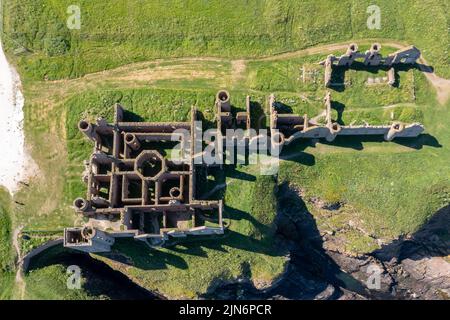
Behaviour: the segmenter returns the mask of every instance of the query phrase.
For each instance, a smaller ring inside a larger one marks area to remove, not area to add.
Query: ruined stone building
[[[198,112],[192,107],[191,122],[157,123],[135,122],[125,122],[123,118],[124,110],[120,105],[116,105],[114,123],[109,124],[103,119],[98,119],[96,125],[83,120],[79,122],[79,128],[94,144],[94,149],[83,179],[87,185],[87,198],[77,198],[74,202],[75,210],[90,220],[84,228],[65,228],[64,246],[88,252],[100,252],[109,250],[116,237],[133,237],[138,240],[146,241],[150,244],[158,244],[170,238],[185,237],[189,235],[223,234],[222,212],[223,208],[222,201],[205,201],[196,199],[196,167],[193,162],[193,151],[188,157],[180,157],[175,161],[171,161],[159,151],[158,145],[172,141],[176,129],[185,129],[193,135]],[[179,141],[182,145],[188,137],[179,134]]]
[[[331,93],[329,91],[324,99],[325,105],[325,124],[320,124],[310,119],[308,115],[280,114],[276,109],[275,104],[276,100],[274,95],[271,95],[269,103],[270,107],[270,127],[274,143],[278,143],[282,145],[287,145],[300,138],[315,139],[325,138],[328,142],[332,142],[338,135],[345,136],[382,136],[386,141],[390,141],[397,137],[416,137],[422,133],[425,128],[420,123],[406,124],[395,122],[390,125],[357,125],[341,126],[339,123],[332,121],[331,110]]]
[[[385,57],[380,54],[381,44],[377,43],[372,44],[371,48],[364,53],[358,52],[358,44],[353,43],[348,46],[347,51],[342,55],[338,57],[334,55],[329,55],[326,60],[320,63],[325,67],[324,82],[326,87],[330,87],[334,85],[332,82],[332,77],[334,69],[339,68],[351,68],[355,62],[361,62],[364,66],[371,67],[381,67],[388,68],[387,77],[388,75],[388,84],[392,86],[396,84],[395,75],[395,67],[402,65],[414,65],[420,57],[421,53],[416,47],[412,46],[405,49],[399,50]]]
[[[95,145],[82,180],[87,184],[87,197],[75,199],[73,206],[87,221],[84,227],[68,228],[64,230],[64,246],[87,252],[105,252],[110,250],[116,238],[129,237],[143,241],[152,246],[160,245],[166,241],[193,236],[207,236],[224,234],[223,201],[199,200],[197,193],[197,172],[202,165],[193,161],[202,154],[196,153],[193,142],[203,139],[197,136],[199,116],[195,108],[191,108],[191,121],[166,123],[154,122],[129,122],[125,120],[123,107],[116,104],[113,124],[100,117],[94,124],[82,119],[78,124],[79,130]],[[276,99],[274,95],[270,96],[269,102],[271,142],[279,146],[287,145],[298,139],[325,139],[332,142],[337,136],[352,136],[378,135],[389,141],[398,137],[416,137],[425,130],[421,124],[405,124],[397,122],[382,126],[342,126],[333,120],[331,115],[332,99],[328,91],[324,100],[325,123],[319,124],[307,115],[283,114],[278,112],[275,105]],[[229,92],[222,90],[217,93],[215,101],[218,146],[217,152],[221,154],[225,143],[226,129],[239,128],[250,132],[252,114],[250,96],[246,100],[245,111],[233,113]],[[358,58],[364,57],[366,63],[373,65],[386,64],[390,66],[399,63],[413,63],[421,53],[413,47],[382,58],[378,53],[381,46],[375,45],[364,55],[358,53],[357,46],[352,44],[344,56],[337,58],[330,55],[324,63],[326,68],[325,77],[327,84],[331,78],[331,64],[350,65]],[[179,154],[176,161],[167,154],[176,142],[190,151]],[[181,128],[186,134],[177,134]],[[244,136],[248,141],[251,136]]]

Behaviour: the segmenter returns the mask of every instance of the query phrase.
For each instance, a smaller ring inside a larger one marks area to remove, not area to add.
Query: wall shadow
[[[331,108],[337,111],[337,117],[336,122],[340,124],[341,125],[345,125],[342,118],[345,108],[345,104],[332,100],[331,103]]]
[[[126,122],[145,122],[145,119],[141,116],[140,115],[135,113],[132,111],[125,109],[123,111],[123,120]]]
[[[412,139],[410,138],[395,138],[392,142],[414,149],[419,150],[423,148],[424,146],[428,146],[436,148],[441,148],[443,147],[437,139],[437,138],[427,133],[426,134],[422,134],[417,137]]]
[[[292,114],[293,112],[293,111],[292,107],[284,103],[279,101],[275,101],[274,103],[274,107],[277,112],[281,114]]]
[[[441,148],[442,146],[437,139],[433,136],[429,134],[422,134],[417,137],[413,138],[395,138],[391,141],[387,142],[385,141],[383,136],[337,136],[333,142],[329,142],[324,139],[320,140],[321,143],[327,145],[353,149],[354,150],[359,150],[359,151],[364,149],[363,143],[367,142],[386,143],[395,143],[412,149],[419,150],[426,146],[437,148]]]
[[[258,102],[250,100],[251,119],[250,120],[251,124],[251,128],[253,128],[258,131],[260,129],[265,129],[267,125],[266,124],[266,120],[267,120],[265,112],[263,106]]]
[[[200,121],[202,122],[202,126],[203,130],[213,129],[217,128],[217,126],[215,122],[210,120],[206,118],[205,117],[203,113],[201,111],[197,110],[197,115],[198,121]]]
[[[89,294],[97,297],[101,296],[105,296],[112,300],[159,299],[163,297],[149,291],[133,282],[126,276],[120,272],[113,269],[105,263],[93,258],[89,255],[81,252],[63,248],[62,244],[48,249],[37,255],[31,259],[27,273],[46,267],[53,265],[61,265],[65,268],[72,265],[80,267],[82,276],[86,281],[82,284],[83,289]]]
[[[313,139],[299,139],[294,141],[290,144],[286,146],[283,146],[281,151],[280,158],[281,160],[286,161],[295,162],[303,165],[310,166],[315,165],[315,157],[311,154],[304,151],[307,147],[315,147],[315,143]]]
[[[98,254],[99,255],[123,264],[135,267],[142,270],[159,270],[166,269],[170,266],[185,270],[188,269],[188,265],[184,259],[178,255],[160,250],[150,248],[148,245],[141,241],[137,241],[130,238],[124,238],[122,239],[118,238],[115,243],[111,252]],[[131,259],[120,259],[120,252],[127,252],[127,256],[131,257]]]

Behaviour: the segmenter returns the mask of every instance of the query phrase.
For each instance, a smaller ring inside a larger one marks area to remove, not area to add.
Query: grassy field
[[[78,77],[88,73],[107,69],[133,62],[171,56],[199,56],[252,57],[302,49],[318,44],[365,38],[387,38],[407,41],[421,48],[438,73],[445,76],[450,76],[449,51],[450,40],[442,35],[448,35],[449,11],[446,0],[403,0],[399,1],[375,0],[315,1],[250,0],[245,2],[237,0],[193,0],[189,1],[175,0],[160,1],[118,0],[112,5],[107,1],[95,1],[81,0],[77,2],[81,11],[81,30],[66,29],[67,7],[74,3],[69,0],[56,1],[10,0],[5,2],[4,28],[8,35],[7,44],[11,51],[22,52],[19,61],[22,75],[33,79]],[[369,15],[366,11],[369,5],[378,5],[381,10],[381,29],[368,29],[367,22]]]
[[[12,236],[10,210],[10,204],[11,200],[8,192],[2,188],[0,188],[0,300],[7,299],[12,296],[12,288],[14,280],[14,270],[12,246],[12,241],[11,240]]]
[[[258,57],[307,48],[319,44],[370,38],[396,39],[416,45],[440,75],[450,77],[449,52],[449,5],[445,0],[357,1],[247,1],[244,7],[243,1],[165,1],[164,7],[159,1],[117,0],[113,7],[106,1],[79,1],[82,11],[82,30],[68,31],[65,27],[67,1],[5,0],[4,39],[9,55],[21,73],[25,98],[25,127],[27,143],[39,168],[28,187],[24,187],[14,198],[18,203],[4,205],[11,214],[11,221],[3,214],[0,227],[2,237],[9,237],[12,226],[24,225],[26,234],[55,232],[82,222],[70,206],[74,198],[86,194],[81,179],[84,161],[92,149],[75,127],[80,118],[111,117],[113,103],[120,102],[127,110],[130,118],[154,121],[188,120],[191,106],[195,104],[209,122],[214,118],[213,104],[215,91],[224,87],[230,89],[233,107],[243,109],[246,94],[251,94],[256,117],[267,111],[268,94],[275,93],[281,111],[316,116],[323,110],[323,69],[316,64],[329,53],[286,55],[265,60]],[[279,183],[288,182],[305,190],[305,198],[318,197],[329,203],[344,202],[344,207],[337,215],[322,211],[307,203],[320,229],[341,230],[354,220],[365,233],[352,228],[336,234],[343,237],[345,250],[358,253],[370,252],[377,246],[373,238],[381,238],[385,241],[414,232],[439,208],[450,203],[449,169],[449,106],[437,104],[433,89],[418,70],[399,71],[400,85],[394,89],[386,85],[366,86],[367,77],[385,77],[384,70],[353,70],[336,75],[348,85],[333,92],[333,117],[342,124],[357,123],[387,124],[396,120],[408,122],[420,121],[426,125],[426,134],[410,141],[398,140],[388,143],[372,139],[338,139],[333,143],[299,143],[286,150],[278,177],[259,176],[257,168],[249,166],[227,169],[205,183],[209,188],[218,183],[228,183],[226,189],[213,196],[225,199],[228,231],[223,238],[185,243],[155,251],[132,241],[118,241],[114,248],[116,254],[125,254],[132,261],[131,265],[118,263],[110,256],[97,256],[142,285],[173,297],[198,297],[213,287],[218,281],[246,277],[261,285],[269,283],[283,271],[286,253],[273,246],[273,220],[276,214],[277,190]],[[61,264],[35,269],[26,278],[29,298],[54,298],[62,293],[65,275]],[[378,4],[382,10],[382,30],[366,30],[368,4]],[[14,275],[5,272],[0,286],[11,287]],[[89,297],[84,293],[70,293],[66,298],[83,299]],[[0,254],[11,257],[11,248],[7,245],[0,248]],[[24,251],[43,239],[21,244]],[[365,50],[371,41],[360,40],[361,50]],[[302,80],[302,67],[309,72],[307,82]],[[396,50],[384,45],[385,54]],[[194,58],[174,59],[182,56]]]
[[[293,161],[286,161],[281,168],[280,179],[292,182],[306,189],[309,196],[319,196],[329,202],[346,202],[357,208],[358,218],[362,220],[367,231],[377,237],[393,237],[414,232],[438,209],[449,203],[449,178],[448,171],[449,165],[446,160],[450,156],[447,144],[450,138],[450,131],[442,124],[449,120],[448,104],[444,106],[438,104],[428,90],[430,89],[423,75],[417,73],[417,104],[428,106],[423,109],[423,121],[428,133],[412,141],[401,139],[393,143],[378,141],[362,141],[358,139],[336,139],[333,147],[319,144],[312,148],[305,144],[295,146],[314,158],[314,166],[299,166],[295,161],[302,162],[303,154]]]

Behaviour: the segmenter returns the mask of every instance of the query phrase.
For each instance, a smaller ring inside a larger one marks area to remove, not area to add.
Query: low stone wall
[[[40,246],[32,250],[22,258],[21,265],[22,263],[22,268],[23,272],[26,272],[28,268],[31,259],[35,256],[48,249],[57,245],[62,245],[63,243],[63,238],[57,238],[59,239],[51,240]]]

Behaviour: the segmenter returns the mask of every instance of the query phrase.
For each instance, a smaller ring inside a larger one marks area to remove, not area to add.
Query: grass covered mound
[[[230,168],[225,172],[227,185],[225,193],[225,211],[224,216],[228,229],[223,237],[215,238],[195,239],[164,248],[156,249],[151,249],[143,243],[130,240],[117,240],[112,253],[97,257],[128,275],[133,281],[150,290],[158,292],[170,298],[197,298],[206,294],[216,286],[221,283],[238,279],[246,279],[252,281],[255,286],[260,288],[268,286],[283,273],[287,259],[285,250],[275,245],[273,235],[274,227],[273,223],[276,213],[276,182],[273,176],[260,176],[256,167],[245,167],[234,170]],[[127,263],[119,263],[117,257],[117,253],[125,255]]]
[[[133,62],[172,56],[202,56],[247,57],[263,56],[310,47],[317,44],[347,41],[351,39],[383,38],[401,40],[415,45],[421,49],[439,74],[448,77],[450,73],[448,28],[450,14],[447,0],[429,0],[425,1],[409,0],[398,1],[382,0],[303,1],[275,0],[252,0],[243,2],[239,0],[196,0],[192,1],[170,0],[165,2],[133,0],[116,0],[112,6],[107,0],[98,1],[82,0],[76,2],[81,11],[81,29],[70,30],[65,26],[70,16],[66,11],[73,1],[69,0],[54,1],[12,0],[5,3],[4,29],[7,36],[7,48],[20,55],[20,65],[23,75],[36,79],[52,79],[80,77],[85,74],[108,69]],[[381,14],[381,29],[368,29],[367,24],[368,17],[367,8],[371,5],[379,5]]]
[[[85,290],[69,290],[67,287],[67,282],[68,276],[66,272],[67,267],[59,264],[55,264],[31,271],[25,278],[26,284],[26,293],[24,298],[28,300],[89,300],[95,298],[90,296]],[[83,277],[82,284],[86,281]]]

